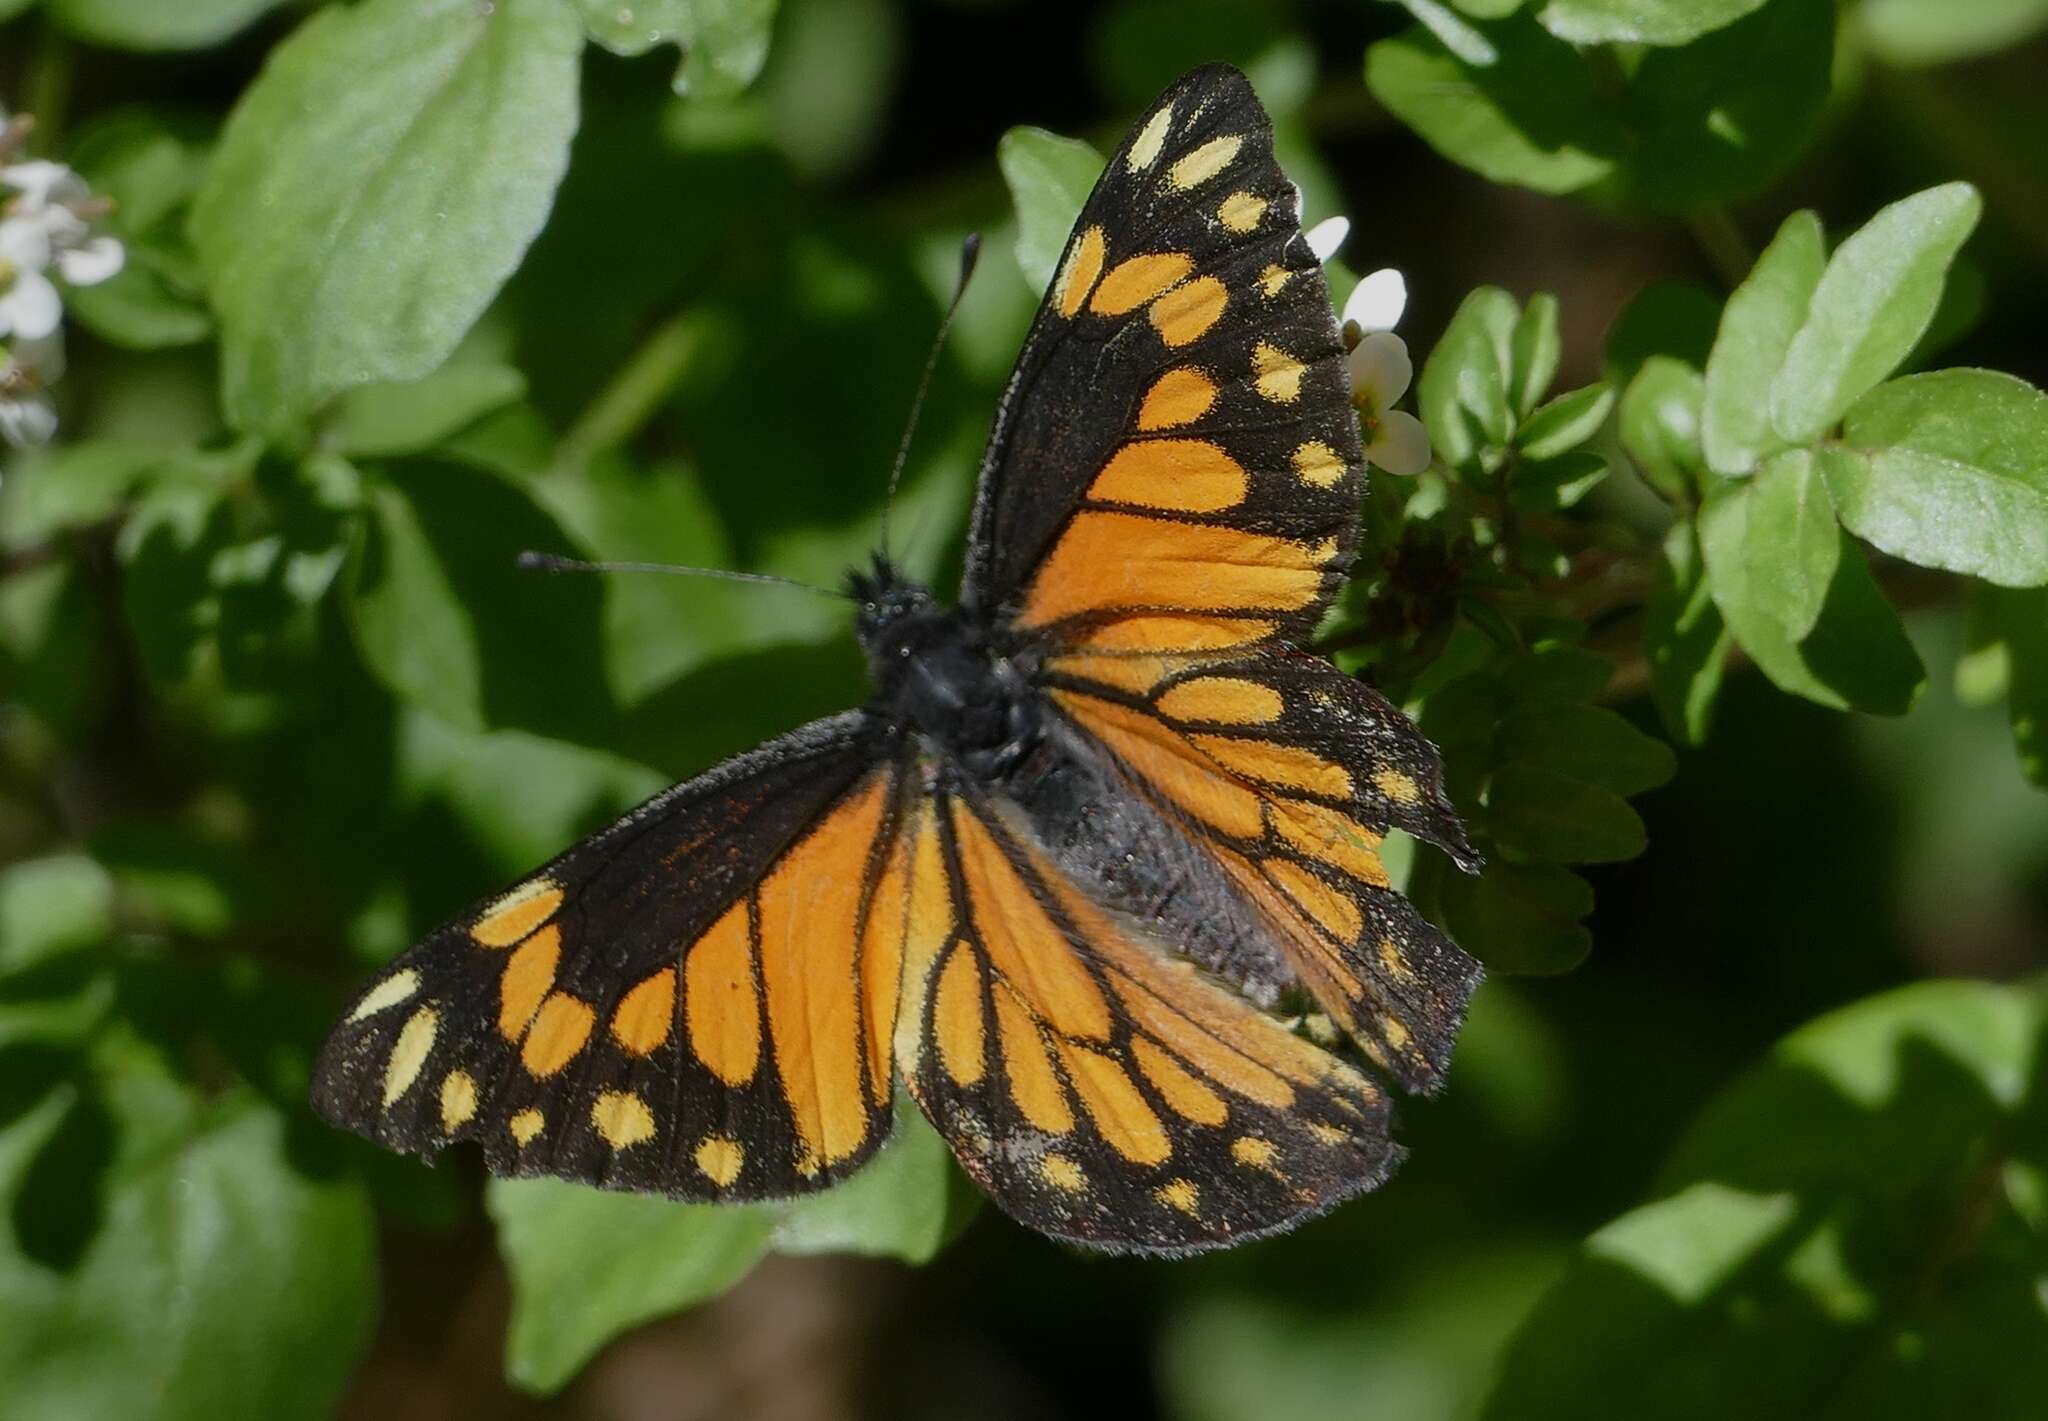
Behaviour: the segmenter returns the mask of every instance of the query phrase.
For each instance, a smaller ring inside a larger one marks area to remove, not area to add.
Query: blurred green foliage
[[[127,268],[67,297],[75,334],[55,447],[6,459],[0,503],[0,1351],[10,1417],[631,1410],[619,1337],[669,1316],[666,1385],[758,1403],[822,1388],[830,1413],[1400,1417],[2040,1416],[2048,1397],[2048,1022],[2039,981],[2048,904],[2048,781],[2048,404],[2038,338],[2048,246],[2044,0],[1416,0],[1315,4],[1133,0],[1090,9],[858,0],[192,0],[0,0],[0,99],[106,197]],[[1415,900],[1490,967],[1445,1095],[1403,1121],[1412,1159],[1387,1189],[1291,1236],[1180,1266],[1080,1259],[978,1210],[940,1143],[905,1103],[896,1143],[850,1184],[791,1206],[690,1207],[388,1158],[318,1126],[303,1103],[312,1050],[352,983],[440,920],[667,783],[863,692],[841,610],[786,589],[520,572],[519,550],[753,568],[831,583],[875,544],[885,470],[965,232],[989,234],[893,515],[913,573],[949,579],[988,414],[1076,211],[1124,121],[1185,67],[1217,58],[1252,75],[1311,218],[1353,218],[1332,287],[1389,262],[1408,270],[1429,471],[1370,483],[1363,555],[1321,647],[1419,714],[1490,867],[1476,879],[1390,844]]]

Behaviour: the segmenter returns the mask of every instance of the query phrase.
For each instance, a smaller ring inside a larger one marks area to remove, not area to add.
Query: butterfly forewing
[[[412,948],[364,991],[323,1050],[313,1100],[324,1116],[394,1148],[426,1154],[457,1140],[477,1140],[496,1174],[546,1174],[693,1199],[780,1197],[825,1186],[859,1166],[889,1131],[900,932],[881,929],[902,876],[892,863],[900,794],[886,735],[863,713],[851,713],[801,730],[670,791]]]

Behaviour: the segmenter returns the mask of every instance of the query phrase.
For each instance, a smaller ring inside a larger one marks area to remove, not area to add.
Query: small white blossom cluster
[[[53,161],[15,160],[32,123],[26,115],[10,117],[0,109],[0,439],[19,446],[45,443],[55,431],[56,417],[47,389],[63,372],[61,285],[86,286],[108,279],[121,269],[126,255],[119,240],[93,230],[93,222],[108,210],[71,168]]]
[[[1353,403],[1359,413],[1366,461],[1390,474],[1409,476],[1421,473],[1430,464],[1431,452],[1425,426],[1413,415],[1393,407],[1407,391],[1413,376],[1413,365],[1404,341],[1391,330],[1404,311],[1407,297],[1405,279],[1397,269],[1383,268],[1363,277],[1346,302],[1341,317],[1347,350]],[[1319,259],[1328,262],[1348,236],[1349,222],[1344,217],[1331,217],[1304,234]]]

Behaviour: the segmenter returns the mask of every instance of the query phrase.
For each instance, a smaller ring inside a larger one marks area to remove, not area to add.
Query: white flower
[[[10,209],[26,213],[35,213],[54,207],[64,207],[85,201],[89,196],[89,189],[77,173],[66,165],[46,160],[32,160],[0,168],[0,184],[16,190],[18,197],[9,204]]]
[[[46,389],[63,371],[63,351],[60,337],[53,334],[39,340],[17,339],[10,350],[0,353],[0,439],[17,446],[45,444],[57,428],[57,416]]]
[[[1318,223],[1304,234],[1307,244],[1320,262],[1327,263],[1338,251],[1348,236],[1350,225],[1348,219],[1342,216],[1333,216]]]
[[[1363,278],[1346,302],[1343,318],[1353,405],[1359,413],[1366,461],[1393,475],[1409,477],[1420,473],[1430,464],[1431,452],[1425,426],[1412,414],[1393,408],[1412,383],[1413,365],[1404,341],[1390,330],[1406,308],[1406,284],[1400,272],[1386,267]]]
[[[0,337],[13,336],[34,340],[46,337],[56,329],[62,314],[61,299],[45,272],[53,257],[48,229],[35,215],[0,219]]]

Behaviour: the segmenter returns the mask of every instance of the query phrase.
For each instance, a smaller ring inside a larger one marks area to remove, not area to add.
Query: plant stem
[[[68,38],[45,18],[40,25],[37,43],[33,47],[24,80],[25,111],[35,116],[36,126],[28,135],[31,152],[47,156],[57,150],[66,120],[72,83],[74,48]]]
[[[629,443],[673,390],[698,342],[700,333],[690,310],[672,316],[652,331],[578,417],[558,445],[553,466],[562,471],[580,470],[601,453]]]
[[[1725,286],[1732,289],[1744,279],[1754,263],[1754,254],[1742,232],[1725,207],[1715,205],[1694,211],[1687,216],[1686,223],[1695,240]]]

